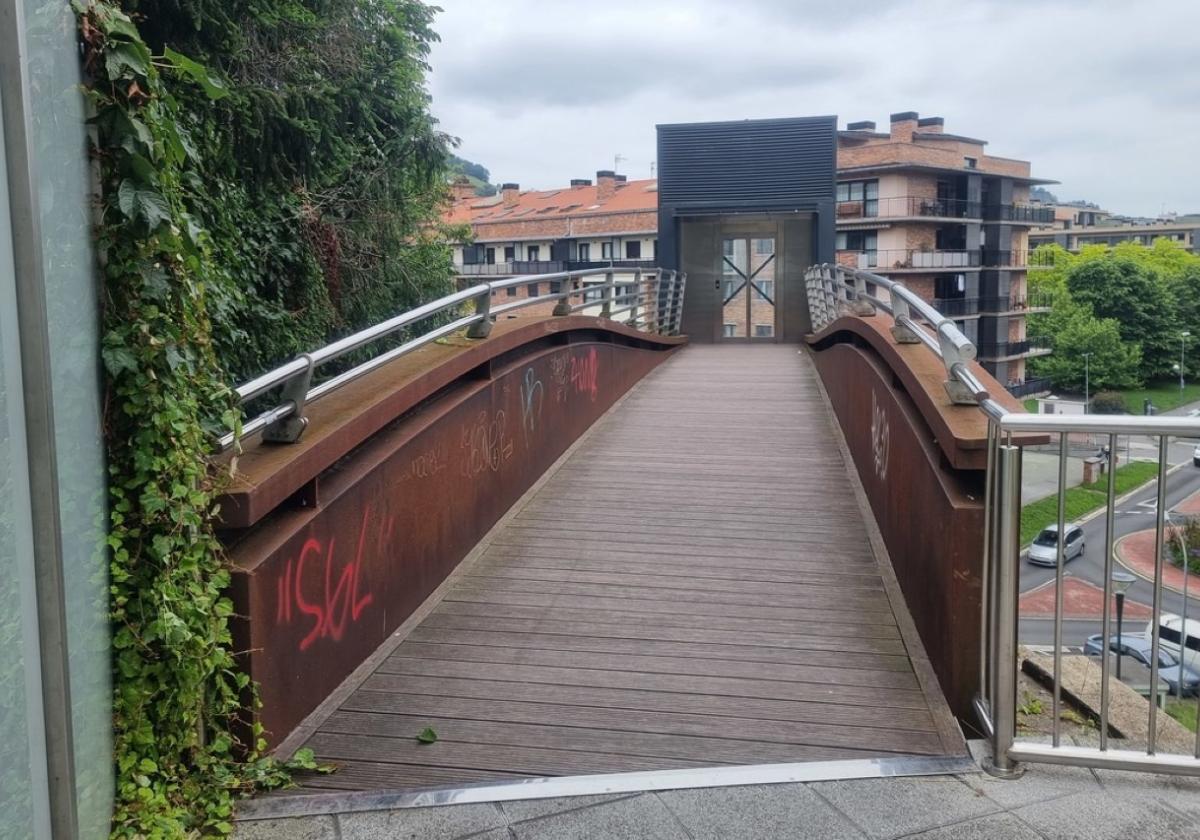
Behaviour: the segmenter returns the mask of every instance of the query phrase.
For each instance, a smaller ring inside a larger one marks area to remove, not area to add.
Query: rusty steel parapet
[[[971,699],[978,689],[987,427],[987,418],[976,406],[952,405],[944,386],[946,367],[924,345],[896,343],[888,331],[889,318],[848,316],[837,319],[819,334],[806,339],[839,422],[911,614],[951,708],[963,720],[972,719]],[[972,371],[1010,411],[1023,411],[1023,406],[978,365],[972,362]],[[1046,436],[1024,436],[1014,442],[1025,445],[1044,442]]]
[[[269,745],[276,746],[415,611],[509,508],[579,436],[625,392],[687,340],[646,334],[598,318],[573,316],[501,322],[486,341],[461,340],[430,346],[385,366],[311,406],[311,426],[299,444],[250,444],[236,462],[236,482],[222,501],[228,549],[233,564],[234,640],[263,703],[258,713]]]

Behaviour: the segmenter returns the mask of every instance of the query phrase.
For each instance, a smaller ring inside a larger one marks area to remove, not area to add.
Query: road
[[[1083,524],[1086,553],[1068,563],[1065,573],[1102,587],[1104,583],[1104,552],[1106,516],[1102,514]],[[1156,482],[1117,506],[1114,523],[1114,536],[1118,537],[1154,526],[1157,492]],[[1191,465],[1190,443],[1187,447],[1172,447],[1172,460],[1181,460],[1185,464],[1167,477],[1167,498],[1168,510],[1188,496],[1200,490],[1200,469]],[[1053,644],[1053,621],[1046,619],[1024,619],[1020,621],[1019,637],[1022,643],[1040,645]],[[1081,646],[1087,635],[1101,632],[1099,619],[1092,621],[1064,621],[1064,644],[1072,647]],[[1023,560],[1021,564],[1020,589],[1025,592],[1053,579],[1055,575],[1055,569],[1036,566]],[[1127,599],[1152,605],[1153,594],[1151,584],[1139,578],[1127,591]],[[1183,597],[1169,590],[1163,589],[1163,611],[1179,614],[1182,609]],[[1200,598],[1189,597],[1188,616],[1200,619]],[[1200,574],[1191,581],[1188,594],[1200,596]],[[1145,627],[1141,621],[1131,628],[1139,632]]]

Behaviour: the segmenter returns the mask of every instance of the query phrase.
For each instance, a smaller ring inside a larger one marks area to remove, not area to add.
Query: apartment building
[[[1025,315],[1042,304],[1027,295],[1029,228],[1053,221],[1053,210],[1029,202],[1030,186],[1055,182],[1030,176],[1030,162],[985,154],[985,140],[945,132],[942,117],[921,118],[916,112],[892,113],[888,132],[878,131],[873,121],[854,122],[838,133],[837,188],[837,258],[840,264],[862,268],[903,282],[957,322],[977,346],[984,367],[1017,394],[1038,390],[1038,383],[1025,381],[1027,358],[1051,352],[1047,338],[1027,335]]]
[[[618,269],[618,282],[631,281],[636,269],[657,266],[657,180],[631,180],[610,170],[598,170],[595,179],[574,179],[564,188],[522,191],[517,183],[505,183],[496,196],[478,197],[469,183],[464,180],[451,185],[453,201],[445,221],[470,226],[471,242],[454,244],[454,260],[459,279],[545,274],[567,270],[612,266]],[[525,286],[510,288],[498,293],[511,300],[548,293],[550,283],[532,282]],[[554,304],[541,304],[518,311],[538,315]]]
[[[1052,222],[1037,227],[1030,231],[1029,238],[1030,248],[1045,244],[1057,244],[1069,251],[1076,251],[1087,245],[1115,245],[1127,242],[1133,242],[1149,246],[1157,239],[1164,238],[1178,242],[1194,253],[1200,253],[1200,218],[1193,216],[1177,218],[1147,219],[1116,215],[1090,205],[1070,204],[1047,205],[1053,210],[1054,218]]]

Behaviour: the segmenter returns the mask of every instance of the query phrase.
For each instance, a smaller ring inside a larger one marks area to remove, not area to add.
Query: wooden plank
[[[582,706],[364,691],[351,696],[342,707],[345,712],[403,715],[409,721],[398,734],[411,734],[413,722],[433,726],[442,735],[439,719],[545,724],[566,727],[576,726],[623,732],[645,732],[792,745],[807,744],[901,753],[938,754],[942,749],[937,733],[908,730],[891,730],[818,722],[772,721],[768,723],[753,718],[589,706]],[[369,733],[377,730],[367,723],[343,723],[344,717],[334,715],[323,729],[330,732],[343,731]]]
[[[440,628],[427,622],[410,633],[406,642],[421,642],[449,645],[484,646],[561,651],[602,652],[617,655],[692,658],[708,660],[735,660],[739,662],[796,665],[815,665],[840,668],[891,671],[912,674],[907,656],[866,653],[857,650],[849,652],[831,651],[822,647],[806,649],[722,643],[664,641],[651,639],[527,632],[504,632],[497,629],[464,630]]]
[[[891,613],[873,612],[867,622],[862,615],[842,609],[830,610],[809,608],[760,606],[740,604],[708,603],[697,601],[682,602],[675,599],[612,597],[588,594],[579,595],[502,590],[498,586],[474,587],[464,583],[446,596],[446,601],[458,601],[543,607],[572,607],[585,614],[594,610],[620,610],[650,614],[663,614],[674,613],[698,616],[733,617],[737,618],[799,620],[842,625],[851,628],[877,622],[881,624],[895,624]],[[854,632],[848,628],[843,632]]]
[[[426,727],[433,727],[439,738],[435,745],[456,744],[502,747],[568,750],[574,753],[617,753],[626,758],[675,759],[717,764],[776,763],[843,757],[850,753],[866,758],[868,753],[847,746],[740,739],[730,734],[722,736],[697,736],[676,731],[662,733],[647,725],[636,731],[609,727],[589,727],[577,720],[570,725],[552,725],[536,722],[516,722],[490,719],[478,720],[446,716],[434,717],[418,714],[387,714],[345,711],[333,714],[321,733],[327,735],[366,736],[373,739],[385,739],[381,749],[370,754],[377,760],[413,763],[415,758],[425,758],[435,751],[415,742],[415,736]],[[873,746],[865,750],[879,753]]]
[[[740,642],[788,647],[793,637],[799,647],[805,636],[828,638],[829,649],[846,649],[834,647],[835,642],[862,641],[864,650],[874,649],[884,653],[905,652],[899,633],[892,624],[864,624],[857,631],[852,624],[831,625],[827,623],[787,619],[723,618],[716,616],[698,616],[694,613],[654,613],[605,610],[583,613],[574,608],[493,604],[468,601],[443,601],[430,616],[462,616],[520,622],[529,629],[536,629],[542,621],[548,626],[575,622],[578,626],[613,625],[639,632],[660,631],[704,631],[724,637],[727,630],[735,631]],[[714,641],[717,636],[696,636],[700,641]],[[872,642],[892,647],[869,647]]]
[[[872,670],[846,667],[842,665],[811,665],[739,660],[728,658],[708,658],[654,655],[648,652],[630,654],[607,651],[560,650],[538,646],[524,647],[504,647],[489,645],[452,644],[406,640],[389,656],[389,661],[411,659],[515,665],[537,665],[546,667],[628,672],[659,675],[677,675],[774,681],[786,683],[812,683],[915,691],[919,687],[910,669]]]
[[[921,692],[903,689],[862,687],[849,691],[832,681],[838,674],[830,668],[829,681],[822,683],[803,683],[744,678],[710,677],[682,674],[604,670],[578,668],[400,658],[393,656],[383,662],[377,672],[401,675],[516,681],[555,685],[572,685],[582,687],[614,687],[667,692],[818,702],[860,706],[885,710],[896,708],[920,709],[927,707]]]
[[[442,605],[427,618],[419,629],[425,630],[443,628],[481,631],[487,633],[542,633],[636,641],[695,642],[722,645],[751,646],[757,650],[818,651],[876,654],[906,657],[906,649],[894,631],[891,637],[839,634],[820,624],[786,623],[786,631],[767,632],[749,629],[746,620],[733,619],[730,627],[710,627],[699,617],[689,626],[679,626],[650,617],[624,613],[595,613],[590,621],[584,621],[573,611],[512,607],[504,608],[465,603],[448,603]]]

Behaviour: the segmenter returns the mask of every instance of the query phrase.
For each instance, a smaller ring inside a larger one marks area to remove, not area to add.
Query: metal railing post
[[[571,303],[571,297],[574,287],[574,277],[568,276],[562,280],[560,292],[563,296],[558,302],[552,313],[555,316],[566,316],[572,314]]]
[[[634,276],[633,293],[633,298],[628,318],[626,322],[629,325],[635,325],[639,317],[639,311],[642,292],[642,273],[641,269],[637,269]]]
[[[603,303],[601,313],[601,317],[607,318],[611,319],[615,292],[614,279],[614,272],[609,271],[605,275],[603,294]]]
[[[273,421],[262,430],[262,441],[274,443],[293,443],[298,440],[310,422],[304,414],[304,409],[312,381],[314,369],[314,360],[311,354],[304,353],[299,356],[307,362],[306,367],[299,373],[293,376],[285,382],[280,397],[280,404],[285,405],[290,402],[294,408],[288,416]]]
[[[466,334],[468,338],[481,339],[488,337],[492,328],[492,322],[490,314],[492,293],[492,289],[489,283],[489,289],[475,298],[475,313],[481,319],[469,327]]]
[[[1021,476],[1021,449],[1008,443],[998,447],[996,461],[997,473],[995,526],[997,530],[997,556],[993,558],[995,588],[993,598],[995,605],[992,659],[994,667],[994,683],[992,759],[985,769],[989,774],[1004,778],[1015,778],[1024,772],[1008,754],[1015,740],[1016,716],[1019,543]]]

